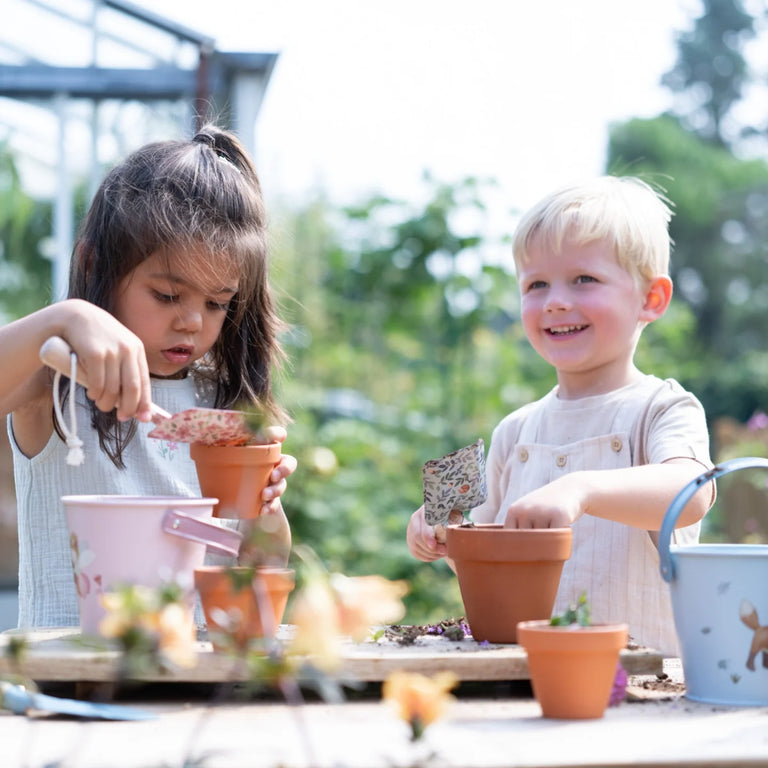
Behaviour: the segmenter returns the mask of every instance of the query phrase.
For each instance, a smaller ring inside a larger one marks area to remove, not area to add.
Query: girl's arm
[[[663,463],[617,469],[580,471],[569,473],[548,484],[525,495],[512,504],[507,511],[505,526],[515,528],[540,528],[569,526],[580,517],[586,514],[623,523],[645,530],[659,531],[668,506],[685,485],[705,471],[701,463],[691,458],[676,458]],[[702,519],[713,500],[713,489],[708,483],[696,493],[681,514],[676,527],[691,525]]]
[[[17,442],[26,455],[34,455],[45,445],[52,431],[50,374],[39,359],[40,346],[51,336],[61,336],[74,350],[88,382],[88,395],[102,411],[118,410],[118,418],[125,420],[134,416],[146,422],[150,417],[151,390],[145,354],[140,340],[106,311],[80,299],[70,299],[49,306],[0,328],[0,349],[2,356],[0,367],[0,416],[14,412],[13,427]]]

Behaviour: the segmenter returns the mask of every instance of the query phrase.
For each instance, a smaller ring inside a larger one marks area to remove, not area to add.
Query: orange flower
[[[314,578],[307,583],[297,594],[291,607],[290,622],[294,627],[294,633],[290,646],[290,654],[309,656],[317,667],[326,671],[336,670],[340,663],[340,633],[337,608],[334,594],[324,579]]]
[[[196,665],[197,659],[194,642],[195,633],[191,613],[183,606],[178,603],[171,603],[162,607],[157,616],[157,626],[159,650],[175,665],[185,668],[191,668]]]
[[[194,622],[191,613],[173,594],[166,594],[161,590],[138,585],[130,585],[99,596],[106,613],[99,626],[101,636],[119,641],[125,653],[140,656],[144,654],[151,656],[156,654],[181,667],[193,667],[196,663]]]
[[[313,576],[297,594],[291,608],[290,623],[296,628],[289,653],[309,656],[313,664],[324,671],[333,671],[341,665],[341,644],[346,636],[357,642],[365,640],[369,635],[372,625],[396,621],[404,615],[405,609],[401,599],[407,591],[407,583],[400,581],[391,581],[379,576],[349,577],[334,573],[329,579],[324,573]]]
[[[426,728],[443,715],[455,698],[448,692],[458,684],[458,678],[453,672],[444,671],[431,678],[421,674],[402,671],[395,671],[388,676],[382,687],[382,696],[385,701],[389,701],[397,707],[398,715],[411,726],[411,739],[415,741],[421,738]]]
[[[394,623],[404,616],[405,610],[402,600],[409,588],[404,581],[391,581],[376,575],[356,577],[348,577],[335,573],[331,578],[331,585],[336,596],[339,618],[340,633],[350,636],[354,642],[361,642],[367,638],[373,625]]]

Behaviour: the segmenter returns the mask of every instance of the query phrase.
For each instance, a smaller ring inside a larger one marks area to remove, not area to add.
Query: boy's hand
[[[407,542],[410,552],[415,558],[427,562],[431,562],[446,556],[448,547],[443,543],[439,543],[435,537],[434,527],[427,524],[424,517],[424,507],[422,506],[411,515],[407,530]]]
[[[556,528],[569,527],[585,512],[580,499],[581,495],[571,476],[566,475],[521,497],[509,507],[504,524],[504,528]]]

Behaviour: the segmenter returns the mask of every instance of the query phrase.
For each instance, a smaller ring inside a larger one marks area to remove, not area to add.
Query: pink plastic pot
[[[188,605],[191,617],[194,607],[194,569],[202,565],[207,549],[232,556],[237,556],[242,537],[240,533],[209,521],[218,500],[214,498],[150,497],[97,495],[62,496],[70,535],[70,543],[75,582],[79,600],[80,624],[83,634],[99,634],[99,624],[105,613],[100,601],[100,595],[122,584],[136,584],[155,588],[172,578],[189,587]]]

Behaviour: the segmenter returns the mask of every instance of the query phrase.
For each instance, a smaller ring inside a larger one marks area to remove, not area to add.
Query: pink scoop
[[[199,444],[237,446],[253,442],[254,432],[249,428],[244,414],[240,411],[203,408],[191,408],[172,415],[157,405],[151,402],[152,421],[156,427],[147,435],[152,438]],[[71,373],[71,348],[64,339],[55,336],[46,340],[40,350],[40,358],[43,363],[67,376]],[[87,387],[87,381],[81,368],[77,367],[77,383]]]

